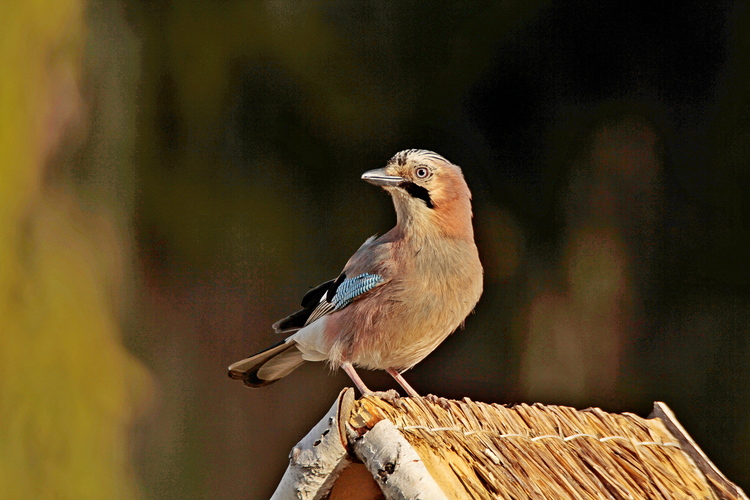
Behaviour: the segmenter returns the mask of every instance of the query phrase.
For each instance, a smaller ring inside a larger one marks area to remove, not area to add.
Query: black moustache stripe
[[[409,181],[406,181],[399,184],[399,187],[405,190],[410,196],[423,200],[428,208],[433,209],[434,206],[430,197],[429,192],[427,189],[414,183]]]

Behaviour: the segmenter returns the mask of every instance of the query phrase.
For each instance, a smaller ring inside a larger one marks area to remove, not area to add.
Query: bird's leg
[[[352,364],[348,362],[341,363],[341,368],[345,371],[362,395],[372,394],[372,391],[369,390],[357,373]]]
[[[420,397],[420,396],[403,377],[395,368],[389,368],[385,371],[390,374],[407,393],[409,396],[416,397]]]
[[[371,391],[364,383],[361,379],[351,363],[346,362],[341,364],[341,368],[344,370],[354,383],[357,388],[363,396],[370,396],[377,397],[389,401],[393,401],[399,397],[398,393],[393,389],[384,392],[380,391]]]

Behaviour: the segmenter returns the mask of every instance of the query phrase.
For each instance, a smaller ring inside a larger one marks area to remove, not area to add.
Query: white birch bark
[[[371,473],[382,490],[387,500],[447,500],[446,496],[434,480],[417,453],[390,420],[382,420],[360,438],[352,444],[355,453]]]
[[[354,398],[353,389],[349,388],[342,391],[333,406],[323,418],[290,452],[290,464],[270,500],[316,500],[322,498],[331,488],[342,469],[350,463],[345,446],[346,438],[340,424],[350,413]]]

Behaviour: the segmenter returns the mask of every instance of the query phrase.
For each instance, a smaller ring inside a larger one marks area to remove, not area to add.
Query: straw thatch
[[[386,400],[376,397],[364,397],[356,402],[345,390],[325,420],[292,451],[292,463],[274,498],[364,498],[485,499],[747,499],[743,492],[721,475],[684,431],[665,405],[657,402],[654,418],[645,419],[632,414],[609,414],[597,408],[581,410],[561,406],[519,405],[513,407],[429,397]],[[317,456],[323,448],[338,451],[326,452],[329,465],[320,468]],[[304,494],[300,494],[300,480],[306,484]],[[299,461],[307,453],[306,462]]]

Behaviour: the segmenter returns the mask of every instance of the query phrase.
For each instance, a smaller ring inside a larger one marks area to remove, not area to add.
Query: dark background
[[[476,238],[485,269],[485,294],[465,326],[405,376],[419,392],[498,403],[543,402],[649,415],[653,401],[665,401],[720,470],[746,490],[750,485],[750,18],[745,2],[546,2],[182,1],[131,0],[89,3],[82,14],[79,117],[76,130],[45,163],[45,186],[68,186],[80,206],[103,206],[118,235],[112,246],[125,257],[109,271],[121,274],[115,317],[124,346],[148,371],[150,380],[138,392],[136,416],[123,424],[137,492],[148,498],[267,498],[281,477],[290,448],[317,422],[349,380],[341,373],[332,376],[323,364],[309,364],[273,386],[252,392],[226,377],[226,365],[279,340],[269,326],[295,309],[306,289],[333,277],[366,237],[387,231],[396,220],[388,195],[358,179],[365,170],[381,167],[397,151],[412,148],[432,149],[462,167],[474,197]],[[363,373],[366,383],[381,390],[395,386],[386,374]]]

